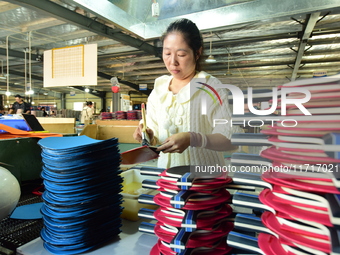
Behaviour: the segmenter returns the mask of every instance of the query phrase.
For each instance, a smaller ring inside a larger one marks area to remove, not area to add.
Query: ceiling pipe
[[[27,88],[26,83],[27,85],[27,52],[25,48],[24,53],[25,53],[24,66],[25,71],[24,72],[25,77],[24,78],[24,86],[25,86],[24,90],[25,96],[27,93]]]
[[[6,85],[7,90],[6,88],[7,103],[9,103],[9,98],[10,94],[9,87],[9,50],[8,52],[9,46],[9,36],[6,36],[6,56],[7,70],[6,69],[7,74]]]
[[[31,61],[32,63],[31,58],[31,32],[32,31],[28,32],[28,37],[29,47],[28,51],[29,50],[28,54],[29,58],[29,86],[29,97],[31,97],[32,91],[32,72]],[[26,87],[26,84],[25,85]]]
[[[1,79],[4,79],[5,77],[4,72],[4,68],[3,64],[4,66],[4,62],[1,58],[1,76],[0,74]]]
[[[135,48],[142,50],[147,53],[155,56],[160,58],[157,48],[144,41],[137,38],[132,37],[124,33],[119,29],[114,29],[90,18],[77,13],[71,10],[53,2],[46,0],[33,1],[29,0],[8,0],[8,2],[15,4],[47,13],[57,19],[65,21],[87,30],[106,37],[120,42]]]

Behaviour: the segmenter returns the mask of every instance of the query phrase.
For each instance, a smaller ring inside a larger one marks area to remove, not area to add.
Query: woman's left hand
[[[190,133],[188,132],[182,132],[173,135],[167,138],[162,144],[162,145],[157,148],[158,151],[162,151],[164,153],[182,153],[190,144]]]

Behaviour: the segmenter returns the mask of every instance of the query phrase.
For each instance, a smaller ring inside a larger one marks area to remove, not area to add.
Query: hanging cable
[[[1,77],[5,77],[4,72],[4,62],[1,58]]]
[[[6,53],[7,67],[7,71],[6,69],[7,75],[7,80],[6,78],[7,88],[6,92],[7,100],[7,105],[9,102],[9,98],[10,94],[9,89],[9,36],[10,35],[6,36]]]
[[[33,94],[32,83],[32,79],[31,74],[32,76],[31,60],[31,32],[32,31],[28,32],[29,48],[29,89],[30,87],[29,92],[30,92],[29,95]]]
[[[27,89],[27,49],[25,49],[24,52],[24,70],[25,68],[24,73],[25,77],[24,78],[24,83],[25,89],[24,87],[25,91],[24,90],[26,96],[28,94]]]

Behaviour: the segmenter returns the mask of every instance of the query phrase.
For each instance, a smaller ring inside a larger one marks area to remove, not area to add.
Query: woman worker
[[[93,103],[90,101],[86,101],[86,105],[83,109],[81,115],[81,123],[85,123],[85,121],[90,121],[92,119],[94,111],[93,107]]]
[[[200,69],[200,61],[203,49],[203,39],[195,23],[187,19],[181,19],[171,23],[162,37],[163,47],[163,60],[170,75],[161,76],[155,80],[154,88],[147,101],[147,114],[146,119],[147,129],[152,145],[160,145],[157,150],[161,151],[158,161],[158,167],[167,168],[182,165],[225,165],[223,152],[238,148],[230,144],[230,137],[235,128],[230,125],[214,125],[214,119],[231,119],[231,112],[228,102],[228,90],[219,88],[216,89],[221,99],[222,105],[214,103],[210,97],[206,97],[207,112],[204,116],[201,112],[201,99],[205,94],[204,90],[199,89],[195,92],[196,87],[206,87],[204,84],[214,87],[222,82]],[[133,136],[137,141],[142,142],[141,130],[143,126],[142,123],[134,132]]]

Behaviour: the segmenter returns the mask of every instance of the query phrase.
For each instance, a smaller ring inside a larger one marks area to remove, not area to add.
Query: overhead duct
[[[158,56],[158,52],[157,48],[149,44],[144,41],[130,36],[124,33],[119,29],[114,29],[99,22],[75,12],[53,2],[46,0],[33,1],[29,0],[8,0],[8,2],[27,7],[28,8],[35,9],[39,11],[43,11],[54,17],[75,25],[98,34],[125,44],[138,49],[142,50],[147,53],[153,55]]]
[[[118,1],[98,0],[94,1],[90,0],[68,0],[78,6],[87,10],[95,15],[110,21],[145,39],[159,38],[170,23],[180,17],[185,17],[195,22],[199,29],[207,31],[216,30],[226,27],[253,22],[260,21],[264,19],[276,19],[284,17],[288,17],[299,14],[306,14],[328,9],[339,8],[339,0],[314,0],[282,1],[278,2],[271,0],[232,0],[200,1],[196,0],[180,1],[158,1],[160,6],[160,16],[157,18],[152,17],[150,0],[130,0]]]

